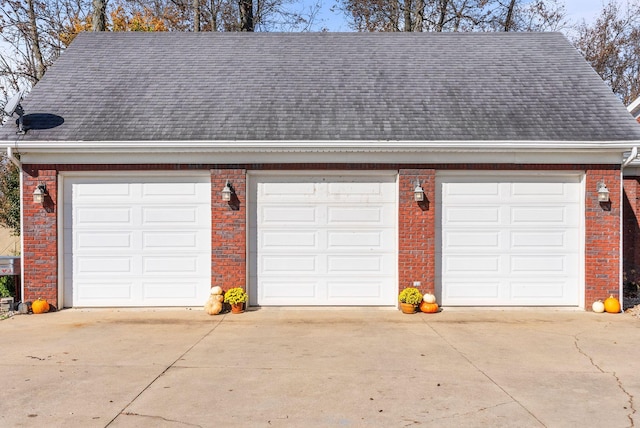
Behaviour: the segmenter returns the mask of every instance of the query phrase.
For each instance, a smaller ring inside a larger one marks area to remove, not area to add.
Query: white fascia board
[[[636,118],[640,117],[640,97],[638,97],[637,99],[630,104],[627,108],[630,113]]]
[[[20,153],[22,162],[27,163],[98,164],[175,163],[305,163],[310,162],[331,163],[524,163],[575,164],[579,163],[620,164],[623,151],[628,151],[634,142],[603,142],[497,141],[493,142],[483,141],[304,141],[198,141],[88,142],[84,141],[70,142],[30,142],[18,141],[13,147]]]
[[[85,150],[96,151],[101,149],[114,150],[127,150],[182,151],[186,150],[209,151],[235,151],[246,150],[275,151],[286,150],[311,151],[331,149],[342,151],[367,150],[401,151],[420,149],[447,150],[465,149],[482,150],[519,150],[570,149],[574,150],[589,149],[600,149],[609,150],[624,149],[628,150],[631,146],[640,144],[640,140],[587,142],[583,141],[510,141],[462,141],[458,140],[424,141],[337,140],[259,140],[197,141],[187,140],[165,141],[30,141],[18,140],[11,144],[15,149],[34,151],[46,151],[67,150],[80,151]]]

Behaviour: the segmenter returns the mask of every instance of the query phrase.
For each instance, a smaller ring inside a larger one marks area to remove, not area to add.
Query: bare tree
[[[622,100],[627,105],[640,95],[640,4],[638,0],[631,2],[625,7],[621,7],[617,2],[610,0],[603,8],[595,22],[591,25],[584,22],[577,27],[577,34],[573,39],[573,43],[602,78]]]
[[[566,24],[564,7],[559,0],[392,0],[338,0],[352,27],[358,31],[528,31],[538,31],[559,30]],[[402,25],[398,25],[400,15],[403,17]]]
[[[0,0],[0,21],[2,25],[0,29],[0,84],[4,96],[10,95],[20,90],[28,91],[32,85],[38,82],[69,41],[68,34],[73,31],[77,22],[85,22],[91,9],[89,0]]]

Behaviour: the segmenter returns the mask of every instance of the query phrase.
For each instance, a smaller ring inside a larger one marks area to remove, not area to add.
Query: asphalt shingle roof
[[[481,141],[623,141],[640,139],[640,128],[613,93],[560,33],[307,33],[293,34],[247,33],[117,33],[81,33],[22,102],[30,130],[21,139],[37,141],[151,141],[192,140],[209,141],[246,140]],[[0,138],[15,141],[15,127],[4,126]]]

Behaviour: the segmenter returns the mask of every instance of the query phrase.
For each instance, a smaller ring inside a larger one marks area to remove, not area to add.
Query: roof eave
[[[250,151],[273,152],[289,151],[304,152],[329,151],[335,152],[370,151],[403,152],[412,151],[457,151],[464,150],[497,152],[528,151],[564,151],[591,150],[616,152],[640,145],[640,140],[608,141],[580,141],[534,140],[520,141],[512,140],[494,141],[472,140],[407,141],[395,140],[269,140],[181,140],[159,141],[61,141],[49,140],[27,141],[19,139],[6,145],[18,150],[35,153],[42,152],[65,152],[70,150],[74,152],[124,152],[141,150],[167,153],[191,151],[221,152]]]
[[[341,164],[485,164],[596,164],[621,165],[623,153],[640,144],[638,140],[632,141],[583,142],[553,141],[225,141],[64,141],[21,141],[8,146],[20,153],[23,163],[40,164],[184,164],[297,164],[304,163]]]

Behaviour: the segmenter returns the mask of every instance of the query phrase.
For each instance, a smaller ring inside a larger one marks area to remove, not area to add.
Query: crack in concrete
[[[221,320],[217,323],[205,334],[170,364],[159,374],[154,378],[128,403],[124,407],[109,423],[105,425],[105,428],[109,427],[120,415],[135,414],[126,412],[126,409],[130,407],[142,394],[146,391],[159,379],[173,367],[188,353],[203,340],[211,334],[222,322],[227,315],[223,315]],[[158,419],[162,417],[157,416]]]
[[[634,416],[638,410],[635,409],[634,396],[629,392],[628,392],[622,383],[621,379],[617,376],[616,372],[608,372],[603,369],[595,362],[593,358],[582,349],[579,344],[580,340],[578,336],[583,333],[578,333],[573,336],[574,340],[574,345],[577,351],[586,358],[590,361],[591,365],[597,369],[600,372],[604,374],[611,374],[616,381],[618,387],[628,399],[628,408],[631,412],[626,415],[630,423],[629,427],[631,428],[635,427]],[[624,409],[627,409],[626,405]]]
[[[175,423],[177,423],[186,426],[194,427],[203,428],[203,426],[195,424],[187,423],[182,421],[165,418],[161,416],[149,415],[141,414],[130,412],[123,412],[122,415],[131,416],[141,417],[151,419],[161,420],[166,422]]]
[[[514,403],[514,401],[509,401],[505,402],[498,403],[492,406],[488,406],[482,407],[473,411],[462,413],[455,413],[451,415],[432,419],[428,422],[433,422],[456,418],[457,417],[464,416],[481,413],[482,412],[496,408]],[[520,404],[517,401],[516,404]]]
[[[484,371],[471,361],[469,357],[457,348],[435,329],[433,325],[425,320],[422,321],[444,342],[464,359],[473,367],[510,398],[513,402],[517,404],[542,426],[545,427],[547,426],[534,414],[523,404],[512,395],[496,381]]]

